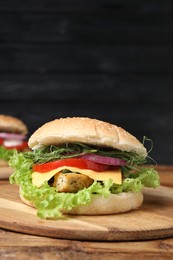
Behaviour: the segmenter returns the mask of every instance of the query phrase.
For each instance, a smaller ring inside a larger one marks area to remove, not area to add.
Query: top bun
[[[129,152],[134,152],[141,156],[145,158],[147,155],[146,149],[141,142],[132,135],[123,129],[115,125],[109,123],[94,119],[82,117],[75,117],[69,118],[69,117],[54,120],[45,124],[39,128],[33,133],[28,142],[29,147],[34,150],[43,145],[49,146],[50,145],[57,145],[65,143],[79,142],[98,146],[107,147]]]
[[[19,119],[15,117],[5,115],[1,114],[0,115],[0,130],[1,132],[18,133],[23,134],[27,134],[28,132],[27,126]]]

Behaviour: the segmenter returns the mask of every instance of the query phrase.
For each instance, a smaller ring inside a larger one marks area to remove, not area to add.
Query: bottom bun
[[[9,166],[0,166],[0,179],[8,179],[13,172],[13,168],[12,170]]]
[[[101,215],[116,214],[126,212],[131,210],[136,209],[142,205],[143,201],[143,196],[142,192],[138,193],[128,192],[129,193],[122,192],[124,193],[116,194],[112,194],[107,198],[102,197],[104,196],[98,195],[93,195],[90,204],[86,205],[81,205],[74,208],[68,211],[69,210],[64,210],[62,209],[61,211],[66,214],[85,215]],[[19,192],[21,200],[26,204],[32,207],[35,207],[33,203],[25,199],[22,194],[22,193],[20,188],[20,192]]]
[[[8,179],[13,172],[12,168],[9,167],[8,163],[9,162],[3,159],[0,159],[0,179]]]
[[[124,193],[116,194],[110,194],[108,198],[104,198],[103,196],[99,195],[93,195],[91,202],[87,205],[84,205],[78,206],[70,210],[71,211],[62,210],[63,213],[73,214],[80,215],[97,215],[116,214],[126,212],[137,208],[141,206],[143,201],[143,194],[141,193],[137,193],[127,192],[129,193],[122,192]]]

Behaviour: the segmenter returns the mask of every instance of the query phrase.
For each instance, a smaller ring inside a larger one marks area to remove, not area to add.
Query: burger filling
[[[28,150],[28,144],[26,140],[25,141],[26,136],[18,133],[14,133],[0,132],[0,159],[2,159],[8,162],[11,156],[13,155],[15,149],[16,150],[20,151],[24,151]]]
[[[97,147],[80,143],[71,144],[67,143],[60,146],[43,146],[38,148],[32,152],[27,152],[22,154],[16,153],[10,160],[10,164],[15,170],[14,174],[10,177],[10,182],[18,184],[21,186],[24,197],[35,205],[38,210],[38,216],[45,218],[58,218],[61,214],[61,209],[69,210],[80,205],[84,205],[89,204],[94,194],[99,194],[107,198],[111,193],[116,194],[123,192],[141,192],[143,187],[155,187],[159,186],[159,177],[156,171],[151,167],[142,168],[141,165],[146,163],[146,159],[133,152],[122,151],[104,147]]]
[[[55,174],[54,178],[53,187],[55,187],[58,191],[59,192],[66,192],[75,193],[82,189],[87,188],[92,184],[94,180],[87,176],[83,174],[71,172],[67,173],[60,172],[60,173]]]

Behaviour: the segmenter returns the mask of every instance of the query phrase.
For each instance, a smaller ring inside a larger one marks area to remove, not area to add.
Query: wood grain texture
[[[126,260],[128,258],[132,258],[136,260],[141,259],[147,259],[151,260],[156,259],[172,259],[173,251],[173,238],[162,239],[141,241],[133,241],[116,242],[107,241],[109,242],[98,241],[100,242],[92,241],[66,240],[65,239],[51,238],[24,234],[1,229],[0,230],[0,255],[2,259],[9,259],[13,260],[20,259],[29,259],[33,260],[38,259],[50,259],[54,260],[61,259],[72,259],[76,260],[84,258],[89,260],[93,259],[96,260],[101,259],[105,260],[120,259]],[[173,166],[160,165],[156,168],[158,168],[161,180],[162,185],[168,185],[173,187],[173,174],[172,176]],[[0,180],[0,188],[4,185],[8,184],[8,180]]]
[[[74,45],[60,45],[57,49],[57,44],[44,44],[40,46],[41,44],[23,45],[21,49],[21,44],[16,44],[0,43],[0,50],[1,59],[0,64],[0,71],[4,73],[10,72],[13,73],[21,72],[36,73],[42,72],[43,73],[80,73],[126,73],[134,73],[153,74],[157,73],[162,74],[166,73],[169,75],[172,71],[171,63],[173,54],[172,46],[166,48],[161,46],[155,46],[154,48],[151,46],[125,46],[121,45],[117,46],[103,45],[91,45],[93,46],[76,44]]]
[[[166,239],[146,241],[120,242],[97,242],[79,241],[65,240],[29,235],[22,234],[3,230],[0,229],[0,255],[2,259],[29,259],[33,260],[38,259],[47,259],[49,258],[54,260],[61,259],[68,259],[77,260],[83,258],[89,260],[98,260],[99,258],[104,260],[121,259],[125,260],[132,257],[136,260],[141,259],[146,259],[153,260],[154,258],[159,259],[171,259],[173,254],[173,238]]]
[[[131,257],[136,260],[141,259],[148,259],[153,260],[154,258],[159,259],[171,259],[173,252],[173,239],[165,239],[149,241],[127,242],[100,242],[92,241],[94,242],[82,241],[62,240],[58,239],[43,237],[22,234],[3,230],[0,230],[0,255],[2,259],[29,259],[33,260],[38,259],[47,259],[49,258],[54,260],[61,259],[66,259],[79,260],[82,258],[89,260],[98,260],[99,258],[104,260],[121,259],[125,260]]]
[[[88,12],[81,12],[62,13],[57,10],[50,12],[38,12],[29,12],[22,16],[17,12],[13,12],[9,15],[5,12],[1,11],[0,22],[4,25],[1,29],[3,33],[3,40],[7,41],[10,43],[36,43],[45,44],[50,43],[63,44],[75,44],[80,43],[91,44],[107,44],[111,45],[124,44],[135,44],[145,45],[157,43],[164,44],[169,44],[173,41],[172,34],[172,29],[170,21],[171,17],[171,13],[168,13],[166,17],[164,13],[155,13],[154,15],[155,19],[153,19],[153,13],[147,13],[133,12],[132,15],[128,15],[125,11],[121,12],[115,9],[114,12],[103,12],[100,14],[91,10]],[[25,30],[19,30],[19,28],[28,28]],[[136,21],[138,21],[138,26],[136,26]],[[113,26],[114,24],[118,24],[118,26]],[[11,32],[9,33],[10,28],[12,28]],[[152,27],[148,26],[152,23]],[[16,32],[18,32],[17,37],[16,36]]]
[[[164,2],[154,0],[150,1],[104,0],[76,0],[72,1],[66,0],[32,0],[28,1],[18,0],[0,0],[0,57],[0,111],[20,118],[26,121],[30,130],[30,134],[43,123],[56,117],[80,115],[95,117],[122,125],[142,140],[143,135],[150,137],[155,144],[151,155],[159,163],[172,164],[173,145],[172,122],[173,101],[172,52],[171,46],[173,41],[172,22],[173,1],[169,0]],[[24,259],[73,259],[112,259],[172,259],[173,253],[173,238],[148,241],[132,242],[96,242],[78,241],[27,235],[0,229],[0,258],[9,260]],[[163,165],[161,179],[165,185],[173,186],[172,169]],[[59,52],[59,48],[66,50],[69,56]],[[60,62],[54,58],[61,58],[62,68]],[[0,181],[0,190],[4,182]],[[70,50],[74,50],[74,57]],[[108,49],[110,45],[112,54]],[[81,53],[81,57],[75,56]],[[122,45],[121,49],[116,47]],[[48,46],[53,50],[49,51]]]
[[[6,229],[23,233],[51,237],[70,239],[108,241],[125,241],[151,239],[169,237],[173,236],[173,223],[172,218],[173,210],[172,206],[173,200],[173,190],[166,187],[161,187],[156,190],[147,189],[144,193],[145,198],[143,206],[139,209],[125,214],[102,216],[66,216],[62,219],[56,220],[45,220],[41,219],[36,216],[36,210],[23,204],[20,200],[18,194],[18,186],[8,184],[2,186],[0,192],[0,206],[1,210],[0,221],[0,227]],[[153,219],[157,219],[157,221],[153,223]]]
[[[160,164],[172,164],[173,145],[167,145],[173,142],[173,125],[172,121],[173,101],[173,69],[172,65],[173,53],[172,47],[173,39],[173,20],[172,16],[173,4],[171,0],[165,2],[151,1],[138,1],[104,0],[83,1],[77,0],[71,2],[70,0],[60,1],[31,0],[24,4],[22,0],[1,0],[0,5],[0,23],[4,25],[0,27],[0,112],[19,117],[27,123],[31,134],[45,122],[57,117],[74,116],[86,116],[93,117],[118,124],[130,131],[141,140],[145,135],[153,140],[154,146],[152,157]]]

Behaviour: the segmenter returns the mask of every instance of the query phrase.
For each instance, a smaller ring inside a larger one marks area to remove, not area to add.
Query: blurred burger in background
[[[7,115],[0,114],[0,179],[8,178],[11,174],[14,171],[9,167],[8,162],[10,158],[16,150],[19,152],[23,152],[29,150],[28,145],[26,138],[27,132],[28,134],[28,129],[25,123],[19,119],[18,118]]]

